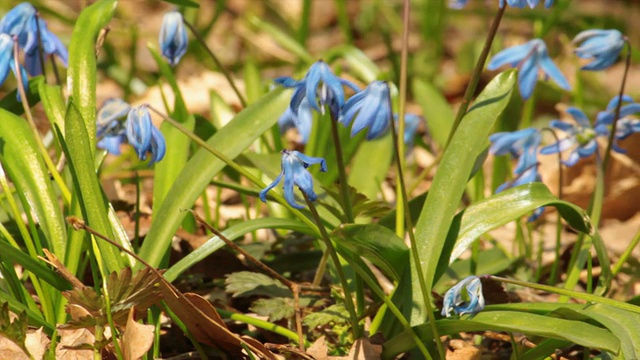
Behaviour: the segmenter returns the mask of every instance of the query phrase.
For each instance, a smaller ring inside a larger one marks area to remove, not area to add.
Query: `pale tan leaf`
[[[317,360],[328,360],[328,347],[326,343],[326,340],[324,336],[322,336],[315,341],[307,350],[307,354],[311,356]]]
[[[25,346],[33,358],[35,360],[39,360],[43,359],[45,353],[49,345],[50,341],[47,335],[43,331],[42,327],[36,330],[30,330],[26,335]]]
[[[13,341],[3,336],[0,336],[0,359],[25,360],[30,360],[28,355]]]
[[[70,349],[66,347],[75,347],[87,344],[93,345],[95,339],[94,335],[86,329],[78,329],[74,330],[58,330],[58,334],[60,335],[60,341],[56,348],[56,360],[93,360],[93,350],[80,350]]]
[[[154,325],[146,325],[137,323],[134,318],[135,313],[135,309],[131,307],[129,314],[125,330],[122,339],[122,347],[124,358],[126,360],[136,360],[141,358],[150,348],[153,343],[154,335]]]

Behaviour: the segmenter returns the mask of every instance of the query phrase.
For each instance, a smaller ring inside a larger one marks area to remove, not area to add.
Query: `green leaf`
[[[65,140],[61,142],[65,151],[66,156],[69,163],[75,187],[74,195],[78,197],[84,220],[92,228],[99,233],[122,244],[128,243],[128,239],[114,238],[115,234],[111,226],[108,215],[109,204],[104,195],[97,175],[94,168],[93,154],[89,136],[85,127],[81,114],[76,107],[75,98],[70,98],[65,119],[66,131]],[[101,251],[108,272],[116,271],[124,267],[123,259],[116,248],[104,241],[98,241],[98,246]]]
[[[99,0],[82,11],[75,24],[69,47],[68,76],[68,82],[71,95],[75,100],[81,116],[84,121],[85,131],[89,137],[89,154],[93,154],[96,144],[96,41],[101,30],[107,26],[113,15],[117,6],[117,0]]]
[[[38,90],[45,112],[52,128],[58,127],[64,135],[64,122],[66,107],[61,91],[60,87],[51,85],[41,82],[39,85]]]
[[[293,294],[290,289],[279,281],[261,273],[246,271],[231,273],[225,280],[225,286],[226,292],[231,293],[233,298],[252,296],[256,295],[260,296],[277,297],[293,297]]]
[[[496,331],[515,332],[555,339],[565,340],[580,345],[614,353],[618,353],[620,346],[620,342],[613,333],[603,328],[580,321],[569,320],[517,311],[485,311],[473,315],[464,315],[459,320],[453,319],[444,319],[436,321],[440,335],[450,335],[462,332]],[[383,358],[388,358],[411,349],[415,346],[412,338],[405,333],[401,333],[384,344]],[[420,338],[426,341],[432,338],[430,324],[422,324],[414,327]]]
[[[450,232],[447,239],[448,245],[456,241],[448,263],[451,263],[461,255],[478,237],[491,230],[517,219],[541,206],[555,206],[561,215],[575,229],[582,232],[590,233],[592,229],[588,216],[581,208],[571,203],[557,199],[543,183],[531,183],[506,190],[469,206],[461,213],[455,217],[461,217],[460,230]]]
[[[59,201],[56,194],[32,130],[25,120],[12,113],[0,108],[0,160],[13,183],[22,202],[23,207],[32,211],[37,219],[51,249],[57,256],[64,258],[66,246],[66,228]]]
[[[416,250],[419,256],[428,292],[435,280],[436,270],[454,214],[458,207],[476,160],[489,144],[488,137],[491,130],[509,101],[516,79],[516,72],[508,71],[496,76],[487,86],[464,117],[440,163],[415,229]],[[411,293],[396,292],[408,302],[404,307],[404,311],[411,311],[410,324],[421,323],[425,317],[425,307],[421,292],[414,261],[412,256],[411,286],[403,289]]]
[[[261,316],[268,316],[270,322],[275,322],[284,319],[289,319],[293,317],[295,313],[294,301],[293,297],[277,297],[268,299],[265,298],[254,301],[250,308],[250,310]],[[316,307],[324,304],[325,300],[314,296],[301,295],[299,299],[299,304],[300,308]]]
[[[248,18],[251,25],[269,35],[269,37],[279,44],[284,49],[297,56],[298,58],[307,63],[312,63],[314,59],[305,48],[295,39],[278,28],[267,22],[262,20],[257,15],[250,15]]]
[[[350,321],[349,314],[343,303],[332,305],[320,311],[311,313],[303,318],[303,324],[311,329],[315,329],[316,327],[331,324],[340,324],[338,325],[346,324]]]
[[[363,142],[359,147],[351,162],[351,167],[348,178],[348,183],[370,199],[376,199],[377,195],[380,191],[382,182],[385,181],[393,156],[393,140],[390,133],[382,138],[376,140]]]
[[[161,0],[168,3],[176,4],[175,5],[188,7],[199,8],[200,6],[198,2],[191,0]]]
[[[421,108],[426,121],[426,125],[434,141],[443,148],[448,138],[455,116],[450,104],[449,104],[440,91],[436,89],[433,85],[417,77],[412,83],[412,87],[414,96]]]
[[[372,224],[360,225],[354,224],[352,225],[343,225],[334,231],[334,235],[339,238],[336,242],[337,247],[344,248],[369,260],[393,280],[399,280],[400,276],[409,262],[409,249],[401,238],[398,237],[394,232],[387,228],[377,224]]]
[[[53,286],[56,289],[61,291],[71,289],[70,284],[56,272],[43,264],[41,261],[33,258],[26,253],[20,250],[15,248],[5,240],[1,240],[0,243],[0,259],[6,263],[19,264],[26,270],[34,274],[37,278],[46,282]]]
[[[380,71],[376,64],[361,50],[351,45],[343,45],[328,52],[325,57],[327,62],[332,62],[334,58],[339,57],[343,58],[349,67],[349,73],[360,79],[365,83],[369,83],[375,81],[380,76]]]
[[[152,225],[146,237],[154,241],[143,242],[139,255],[146,260],[153,266],[158,266],[169,247],[172,239],[186,213],[182,210],[192,207],[195,201],[199,197],[214,175],[224,168],[225,163],[221,161],[204,149],[199,149],[186,165],[177,178],[162,204],[155,214]],[[233,159],[248,147],[257,138],[277,122],[279,117],[285,109],[289,101],[290,92],[277,89],[242,111],[228,124],[207,141],[209,145],[215,147],[228,157]]]
[[[498,274],[508,269],[522,258],[514,258],[508,257],[500,248],[491,248],[491,249],[480,252],[476,263],[476,269],[475,274]],[[475,275],[470,272],[472,259],[465,259],[453,262],[434,285],[434,291],[438,293],[445,293],[453,284],[471,275]]]
[[[0,101],[0,108],[4,109],[17,115],[22,115],[24,112],[24,108],[21,101],[17,100],[18,89],[15,89],[4,96]],[[44,76],[37,76],[29,80],[28,87],[25,89],[27,94],[27,98],[28,102],[31,107],[35,106],[40,100],[38,89],[40,85],[44,83]]]

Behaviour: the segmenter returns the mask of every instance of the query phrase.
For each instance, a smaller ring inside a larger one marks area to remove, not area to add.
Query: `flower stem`
[[[341,144],[338,131],[338,123],[336,118],[335,120],[335,116],[330,110],[331,118],[332,135],[334,142],[334,146],[336,153],[337,166],[339,173],[340,191],[342,198],[342,206],[348,223],[353,223],[354,221],[349,193],[349,188],[347,180],[346,171]]]
[[[457,113],[445,146],[442,152],[444,152],[448,146],[454,134],[462,119],[467,112],[479,82],[481,74],[483,70],[490,51],[500,23],[505,11],[506,6],[502,6],[496,15],[492,23],[485,43],[475,68],[471,76],[470,82],[466,89],[463,100]]]
[[[410,0],[403,0],[403,27],[400,65],[398,117],[398,133],[404,134],[405,128],[405,114],[407,91],[407,73],[408,51],[408,43],[410,16],[409,17],[410,7]],[[405,231],[403,218],[405,217],[404,206],[403,204],[405,197],[400,195],[404,191],[400,182],[396,183],[396,234],[403,238]],[[404,160],[405,149],[404,142],[400,142],[396,141],[396,151],[398,155],[397,160],[398,173],[403,173],[405,167]],[[393,119],[390,126],[394,127]]]
[[[612,275],[614,278],[621,269],[624,264],[632,254],[633,251],[640,241],[640,231],[638,232],[637,232],[630,244],[625,250],[624,252],[614,266],[612,270]]]
[[[345,276],[337,253],[320,217],[314,204],[309,199],[306,193],[302,192],[311,213],[312,217],[316,223],[327,248],[326,249],[330,256],[335,267],[337,275],[340,280],[344,292],[345,304],[350,316],[352,324],[352,332],[355,340],[362,337],[362,332],[358,322],[358,317],[355,308],[349,285]]]
[[[230,74],[222,64],[212,50],[207,46],[206,42],[195,28],[187,21],[183,19],[184,24],[188,27],[197,40],[203,47],[212,59],[218,68],[223,74],[227,80],[241,103],[243,107],[247,107],[247,103],[244,97],[239,90],[236,85]]]
[[[618,96],[618,103],[615,110],[615,114],[612,126],[610,132],[609,137],[602,164],[602,169],[605,174],[610,161],[611,155],[611,151],[613,144],[615,140],[616,128],[619,119],[622,103],[622,102],[631,61],[631,57],[632,49],[629,40],[625,36],[625,43],[627,47],[626,58],[625,63],[625,67],[621,84]]]

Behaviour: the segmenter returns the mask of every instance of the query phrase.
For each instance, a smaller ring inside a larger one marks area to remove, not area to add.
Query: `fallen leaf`
[[[481,357],[481,350],[469,344],[463,340],[454,339],[449,342],[449,346],[447,350],[446,359],[449,360],[479,360]]]
[[[59,329],[58,333],[60,336],[60,341],[56,347],[56,360],[93,360],[93,350],[85,349],[72,349],[69,347],[78,347],[84,345],[90,345],[94,343],[95,339],[94,335],[86,329],[64,330]]]
[[[30,360],[28,355],[13,341],[3,336],[0,336],[0,359],[25,360]]]
[[[26,335],[25,346],[31,355],[33,359],[38,360],[43,359],[45,353],[50,343],[50,340],[47,335],[43,331],[42,327],[36,330],[29,330]]]
[[[150,348],[153,343],[154,335],[154,326],[137,323],[134,319],[135,309],[131,308],[129,312],[128,318],[122,340],[122,349],[125,360],[136,360],[141,358]]]
[[[307,350],[307,354],[311,356],[317,360],[328,360],[328,347],[326,343],[326,340],[324,336],[322,336],[315,341]]]

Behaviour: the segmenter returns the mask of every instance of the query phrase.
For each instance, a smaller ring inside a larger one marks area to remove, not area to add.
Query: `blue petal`
[[[7,12],[0,22],[0,32],[14,36],[20,36],[28,31],[28,24],[36,15],[36,10],[34,6],[26,2],[24,2],[12,8],[9,12]]]
[[[148,165],[149,167],[155,163],[159,161],[164,157],[166,150],[166,143],[162,132],[154,126],[152,125],[151,131],[152,131],[150,150],[152,157]]]
[[[575,107],[570,107],[565,111],[568,113],[572,116],[581,127],[587,128],[591,128],[591,124],[587,116],[579,109]]]
[[[532,56],[521,63],[519,69],[518,78],[519,88],[521,95],[521,97],[525,100],[529,99],[533,93],[537,82],[538,73],[538,69],[536,65],[536,60],[534,56]]]
[[[539,60],[539,64],[543,72],[557,84],[557,85],[568,91],[572,90],[570,85],[564,76],[553,62],[548,56],[542,56]]]
[[[572,137],[568,137],[563,139],[558,142],[544,147],[540,149],[540,153],[546,155],[552,154],[560,152],[567,150],[576,144],[576,140]]]
[[[113,136],[106,136],[99,140],[96,147],[106,150],[110,153],[114,155],[120,155],[121,153],[120,146],[126,141],[126,137],[123,135],[117,135]]]
[[[529,55],[529,54],[533,45],[529,42],[524,44],[512,47],[505,49],[494,55],[487,66],[488,70],[495,70],[504,65],[508,64],[511,66],[515,66]]]
[[[182,15],[179,11],[170,11],[165,13],[159,35],[159,43],[163,55],[169,62],[171,66],[175,66],[186,52],[188,44],[188,39]]]
[[[273,182],[268,185],[267,187],[260,191],[259,196],[259,197],[261,201],[266,203],[266,196],[267,192],[274,188],[281,180],[283,176],[283,172],[281,171],[280,173]]]
[[[326,162],[324,158],[308,156],[304,154],[297,151],[292,151],[291,153],[297,157],[305,164],[305,168],[311,165],[319,164],[321,165],[321,169],[322,173],[327,171],[327,167]]]
[[[292,168],[284,168],[284,193],[285,199],[289,205],[295,208],[299,209],[303,209],[304,207],[298,203],[295,199],[294,190],[294,177]]]
[[[350,97],[345,104],[342,109],[342,114],[339,119],[339,123],[347,127],[355,115],[360,109],[363,105],[364,101],[366,100],[369,93],[368,89],[359,92]]]
[[[127,138],[129,142],[134,148],[139,158],[142,160],[146,160],[146,153],[151,150],[152,131],[153,125],[146,105],[142,105],[130,110],[127,117],[126,132]]]

